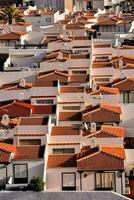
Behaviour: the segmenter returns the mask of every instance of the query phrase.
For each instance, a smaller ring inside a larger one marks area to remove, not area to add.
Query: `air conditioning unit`
[[[130,187],[126,187],[125,190],[125,194],[130,194]]]
[[[96,139],[97,138],[93,137],[91,138],[90,139],[90,148],[95,148],[96,146]]]
[[[125,179],[125,185],[129,185],[129,178],[127,176]]]
[[[38,63],[33,63],[32,66],[34,68],[38,68]]]
[[[94,123],[91,123],[91,132],[96,132],[96,123],[92,122]]]
[[[9,115],[6,114],[2,116],[1,124],[2,124],[6,126],[9,124]]]
[[[120,78],[122,79],[126,77],[123,71],[121,69],[120,71]]]

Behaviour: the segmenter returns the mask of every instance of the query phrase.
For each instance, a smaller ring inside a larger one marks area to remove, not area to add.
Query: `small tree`
[[[10,24],[12,24],[13,20],[20,21],[21,20],[21,16],[19,14],[19,10],[14,6],[16,5],[7,5],[7,6],[1,9],[0,16],[0,20],[3,20],[9,23]]]
[[[44,190],[44,183],[42,178],[40,177],[33,177],[30,181],[30,183],[28,185],[28,190],[37,191],[35,192],[40,192]]]

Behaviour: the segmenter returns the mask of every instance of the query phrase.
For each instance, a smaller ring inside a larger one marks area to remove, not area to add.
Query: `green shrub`
[[[35,192],[40,192],[44,190],[44,183],[42,178],[40,177],[33,177],[30,181],[30,183],[28,185],[28,190],[37,191]]]

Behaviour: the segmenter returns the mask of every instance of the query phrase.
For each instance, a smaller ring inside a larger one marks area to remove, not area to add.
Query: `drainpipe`
[[[8,182],[8,173],[7,168],[8,164],[5,165],[6,169],[6,185]]]
[[[80,191],[82,191],[82,171],[79,171],[80,177]]]

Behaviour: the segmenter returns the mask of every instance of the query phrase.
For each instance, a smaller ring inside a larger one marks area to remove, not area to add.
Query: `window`
[[[96,173],[95,176],[95,189],[97,190],[101,190],[105,189],[110,190],[114,190],[115,192],[115,173],[113,172],[106,172],[102,173]]]
[[[39,104],[53,104],[53,99],[39,99],[41,100],[36,100],[36,103]]]
[[[63,110],[80,110],[80,106],[63,106]]]
[[[134,103],[134,91],[125,91],[127,92],[123,92],[123,103]]]
[[[75,153],[75,149],[73,148],[56,148],[54,149],[53,150],[53,154],[64,154]]]
[[[66,172],[64,173],[62,173],[62,190],[65,191],[70,190],[68,191],[72,190],[76,190],[76,173],[74,172],[70,173]]]
[[[51,18],[46,18],[46,22],[51,22]]]
[[[106,77],[107,78],[96,78],[94,79],[96,83],[97,82],[110,82],[110,79]]]
[[[20,139],[19,142],[20,147],[22,144],[22,146],[25,145],[41,145],[41,139]]]
[[[72,71],[73,74],[87,74],[87,71]]]
[[[109,57],[107,56],[100,56],[102,57],[97,57],[96,56],[95,61],[102,61],[100,60],[104,61],[102,60],[106,61],[104,60],[109,60]]]
[[[28,183],[28,168],[27,164],[14,164],[13,167],[14,182],[14,184],[27,183]]]

